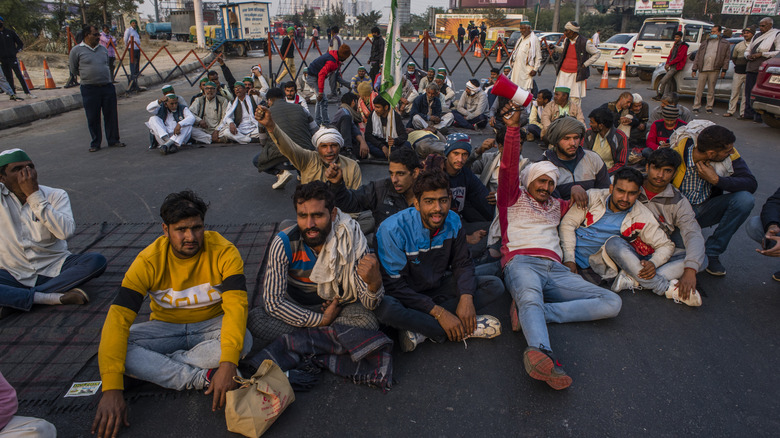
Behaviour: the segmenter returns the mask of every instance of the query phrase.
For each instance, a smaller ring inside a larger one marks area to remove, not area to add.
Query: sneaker
[[[561,390],[571,386],[572,380],[563,369],[560,363],[551,356],[551,353],[534,347],[527,347],[523,354],[523,360],[526,372],[534,379],[544,381],[554,389]]]
[[[501,323],[496,317],[489,315],[476,315],[476,330],[466,338],[476,338],[491,339],[501,335]]]
[[[286,184],[293,178],[294,174],[288,170],[285,170],[278,174],[277,175],[277,180],[272,186],[273,190],[283,189]]]
[[[26,93],[26,97],[32,99],[38,98],[37,97],[37,96],[31,93]]]
[[[521,325],[519,321],[519,317],[516,303],[512,300],[510,307],[510,320],[511,330],[514,332],[520,332],[522,329]]]
[[[709,274],[716,276],[726,276],[726,270],[724,266],[720,262],[718,256],[708,256],[709,261],[706,270]]]
[[[677,285],[679,280],[675,279],[670,281],[669,287],[665,293],[665,295],[668,299],[672,299],[676,303],[683,303],[689,306],[696,307],[701,306],[702,304],[701,296],[697,290],[691,292],[686,300],[682,300],[679,298]]]
[[[404,330],[404,331],[399,332],[399,338],[401,350],[403,352],[410,352],[414,350],[416,346],[423,342],[428,338],[418,333],[413,332]]]
[[[623,270],[621,270],[618,275],[615,279],[612,285],[611,290],[616,293],[618,293],[624,290],[629,289],[633,292],[633,290],[639,286],[638,281],[633,278],[629,275]]]
[[[81,305],[85,304],[89,302],[89,297],[85,291],[79,288],[74,288],[62,294],[60,298],[60,303],[67,305]]]

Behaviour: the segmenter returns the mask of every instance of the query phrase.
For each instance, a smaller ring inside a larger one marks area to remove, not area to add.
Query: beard
[[[302,231],[302,238],[305,244],[311,248],[314,248],[324,244],[332,228],[332,222],[329,222],[326,228],[322,229],[315,227],[308,228]],[[311,238],[306,235],[311,231],[318,231],[319,233],[317,237]]]

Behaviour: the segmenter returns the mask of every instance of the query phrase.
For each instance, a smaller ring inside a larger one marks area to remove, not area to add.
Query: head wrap
[[[511,70],[511,66],[509,65],[505,65],[503,68],[503,70]]]
[[[295,30],[293,26],[291,26],[286,29],[286,30],[289,34],[289,32],[294,32]]]
[[[350,46],[344,44],[339,47],[338,52],[339,57],[344,57],[346,58],[350,56],[352,52]]]
[[[312,138],[312,143],[317,146],[322,143],[338,143],[340,147],[343,147],[344,143],[343,138],[338,130],[333,128],[327,128],[322,126],[315,133]]]
[[[257,65],[253,65],[251,69],[253,71],[258,71],[258,73],[262,74],[262,70],[261,66]]]
[[[206,81],[208,82],[205,82],[204,86],[208,87],[209,86],[216,87],[216,84],[215,83],[211,81]]]
[[[563,92],[569,94],[570,94],[570,90],[571,91],[569,87],[565,87],[561,86],[559,87],[555,87],[554,90],[556,92]]]
[[[466,84],[467,89],[472,91],[476,91],[479,90],[479,86],[478,85],[474,85],[471,81],[467,81]]]
[[[370,96],[372,91],[372,88],[370,83],[365,81],[359,84],[357,88],[358,94],[363,97]]]
[[[565,29],[568,30],[579,33],[580,29],[580,28],[579,24],[575,21],[566,22]]]
[[[137,25],[137,20],[135,19],[131,19],[129,23],[131,24],[135,22]]]
[[[413,62],[409,62],[407,65],[407,66],[416,67],[416,64]]]
[[[243,88],[244,87],[245,87],[244,83],[242,82],[236,81],[234,84],[234,88],[239,86]]]
[[[665,120],[677,120],[679,117],[679,108],[675,105],[668,105],[662,108],[662,115]]]
[[[438,68],[437,72],[440,73],[445,73],[445,75],[447,71],[446,68]]]
[[[174,91],[174,89],[172,85],[164,85],[161,90],[164,94],[167,94]]]
[[[366,68],[364,66],[360,66],[356,69],[359,71],[361,70],[366,71]]]
[[[558,167],[550,161],[545,160],[537,162],[525,167],[521,172],[520,177],[521,182],[524,187],[528,188],[529,184],[541,176],[546,175],[552,179],[555,186],[557,186],[559,175]]]
[[[453,151],[457,149],[462,149],[468,152],[470,156],[472,149],[471,141],[470,137],[466,134],[462,133],[452,133],[447,136],[447,146],[444,153],[445,158]]]
[[[544,139],[543,140],[552,145],[557,146],[559,142],[564,136],[575,133],[580,135],[580,137],[584,136],[586,130],[584,125],[574,117],[566,116],[558,118],[551,123]]]
[[[435,79],[442,79],[443,81],[444,77],[444,76],[440,74],[436,74],[435,77]]]
[[[643,101],[643,99],[641,95],[637,93],[633,93],[632,95],[633,99],[633,103],[642,103]]]
[[[9,164],[18,162],[31,161],[30,157],[21,149],[15,148],[16,149],[11,149],[0,152],[0,166],[4,166]]]

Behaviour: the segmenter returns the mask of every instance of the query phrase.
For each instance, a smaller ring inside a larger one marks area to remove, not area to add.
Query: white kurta
[[[172,113],[168,112],[164,121],[155,115],[151,117],[146,124],[150,131],[155,137],[160,145],[164,144],[166,140],[164,137],[168,136],[170,140],[173,140],[176,144],[180,146],[186,143],[190,138],[192,130],[192,126],[195,121],[195,117],[187,107],[183,107],[183,111],[184,119],[178,122],[174,118]],[[181,125],[181,129],[178,135],[173,134],[175,128],[177,124]]]
[[[570,94],[570,99],[574,99],[578,103],[586,96],[587,84],[587,80],[577,81],[577,73],[567,73],[561,70],[558,74],[555,85],[555,87],[567,87],[571,89]],[[583,64],[584,67],[590,67],[593,63],[597,61],[600,56],[600,52],[593,44],[590,40],[587,40],[586,47],[587,53],[591,55]],[[576,39],[575,41],[569,40],[569,48],[575,50]],[[564,57],[566,56],[562,47],[556,49]]]
[[[541,64],[541,47],[538,39],[533,32],[527,37],[520,38],[517,43],[513,52],[510,64],[512,67],[510,79],[520,87],[526,90],[531,90],[533,87],[533,77],[529,75],[531,71],[538,71]]]

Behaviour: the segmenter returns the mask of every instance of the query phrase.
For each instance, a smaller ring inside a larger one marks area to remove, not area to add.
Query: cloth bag
[[[230,391],[226,394],[226,405],[225,414],[228,430],[249,437],[260,437],[295,399],[293,390],[286,376],[276,363],[265,359],[251,379],[244,379],[237,376],[233,379],[242,386],[238,389]]]

